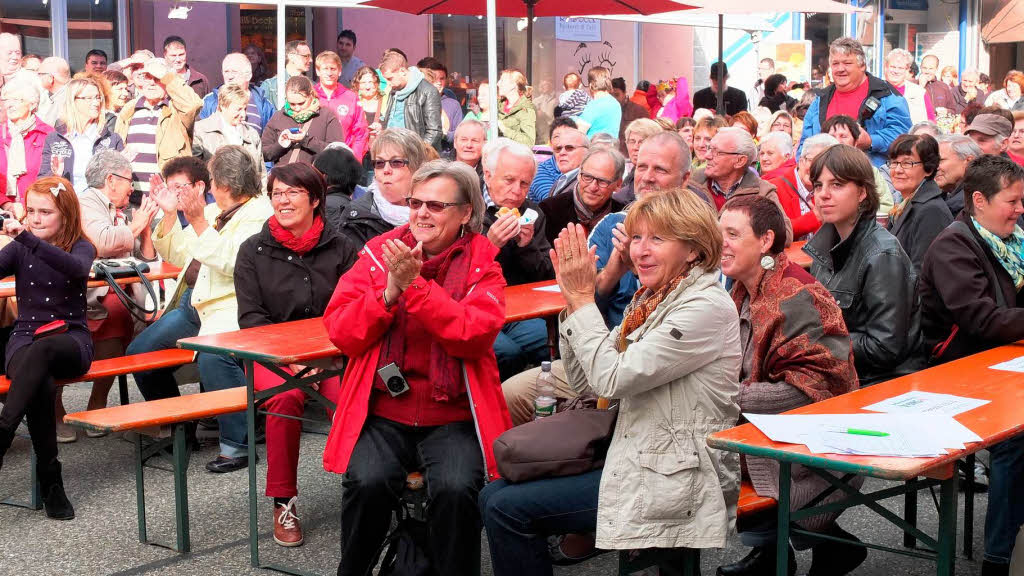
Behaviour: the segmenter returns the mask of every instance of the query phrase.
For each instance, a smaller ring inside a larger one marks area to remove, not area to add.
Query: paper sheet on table
[[[898,414],[769,415],[743,414],[747,419],[773,441],[807,445],[811,452],[865,455],[911,457],[930,457],[944,455],[947,449],[964,449],[966,442],[980,441],[980,437],[951,417],[943,415]],[[885,432],[890,435],[883,437],[857,435],[837,431],[851,428]]]
[[[992,369],[1007,371],[1024,373],[1024,356],[1012,359],[989,367]]]
[[[965,412],[991,402],[989,400],[970,398],[946,394],[918,391],[912,391],[890,398],[863,408],[867,410],[886,413],[915,414],[940,414],[952,416]]]
[[[560,293],[560,287],[556,284],[552,285],[533,288],[534,291],[549,292]]]

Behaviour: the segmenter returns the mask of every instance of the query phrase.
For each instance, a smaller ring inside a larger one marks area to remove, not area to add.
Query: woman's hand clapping
[[[400,240],[389,240],[381,247],[385,265],[389,272],[385,294],[385,300],[389,305],[393,305],[401,294],[406,290],[419,275],[423,262],[422,243],[418,243],[411,249]]]
[[[594,296],[597,272],[596,267],[596,247],[588,247],[586,231],[581,225],[570,223],[554,241],[554,248],[549,252],[555,269],[556,278],[562,294],[567,301],[569,313],[594,302]]]

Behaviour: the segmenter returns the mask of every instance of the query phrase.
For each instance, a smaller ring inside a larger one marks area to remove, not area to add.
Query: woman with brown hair
[[[79,203],[71,182],[58,176],[37,179],[26,192],[26,216],[24,222],[8,217],[3,222],[3,233],[15,240],[0,250],[0,276],[15,275],[19,314],[6,349],[6,371],[11,383],[0,417],[0,467],[18,426],[25,415],[39,468],[38,480],[47,516],[63,520],[74,519],[74,510],[64,491],[57,446],[54,406],[58,379],[74,378],[86,372],[93,358],[93,345],[86,318],[86,286],[96,251],[82,229]]]
[[[312,163],[316,155],[324,150],[331,142],[344,142],[345,136],[336,114],[327,109],[321,110],[320,102],[311,81],[304,76],[292,76],[285,85],[285,105],[273,115],[262,134],[263,158],[276,166],[299,162]]]
[[[527,96],[528,83],[524,74],[517,69],[509,69],[502,71],[497,84],[499,100],[503,101],[499,114],[499,129],[500,135],[528,146],[532,147],[536,140],[536,111],[532,102]]]

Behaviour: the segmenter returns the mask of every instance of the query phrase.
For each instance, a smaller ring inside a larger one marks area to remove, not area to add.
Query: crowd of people
[[[1024,338],[1024,121],[1024,73],[1012,70],[991,94],[988,77],[896,50],[885,56],[884,78],[868,74],[863,46],[849,37],[831,42],[825,86],[789,82],[764,58],[751,92],[731,86],[724,62],[710,66],[710,86],[692,94],[686,77],[628,86],[603,66],[564,76],[561,94],[514,69],[502,70],[496,86],[455,84],[442,61],[388,49],[372,67],[355,56],[357,37],[345,29],[333,50],[314,55],[306,42],[288,42],[283,78],[272,77],[258,48],[224,56],[219,87],[190,65],[184,39],[167,37],[161,58],[143,49],[116,63],[94,49],[76,75],[61,58],[41,58],[35,71],[17,36],[0,33],[0,192],[3,214],[0,276],[16,275],[18,316],[7,329],[5,367],[12,384],[0,412],[0,464],[26,415],[47,516],[73,519],[56,444],[78,439],[66,424],[57,380],[83,375],[93,359],[172,348],[182,338],[318,317],[347,362],[343,377],[322,381],[318,392],[338,405],[323,457],[325,470],[343,474],[341,575],[363,576],[375,563],[409,472],[423,469],[429,501],[425,550],[438,574],[480,574],[480,530],[485,529],[495,574],[551,574],[552,557],[577,561],[596,549],[720,548],[736,525],[736,503],[742,476],[763,496],[777,497],[778,471],[769,461],[708,449],[705,437],[743,422],[742,413],[779,413]],[[559,357],[550,367],[558,399],[592,394],[618,402],[618,419],[604,467],[584,474],[511,483],[499,477],[492,443],[505,431],[533,420],[540,361],[550,359],[544,319],[505,323],[504,287],[554,279],[568,306],[559,314]],[[274,500],[274,539],[282,546],[301,546],[297,478],[304,391],[294,388],[271,398],[266,426],[266,496]],[[1017,437],[992,447],[983,575],[1005,575],[1024,514],[1024,441]],[[110,290],[85,288],[95,258],[167,260],[182,270],[160,319],[143,323]],[[800,521],[803,529],[829,537],[793,536],[792,547],[814,550],[810,575],[845,575],[866,559],[866,549],[827,538],[855,539],[830,513]],[[749,555],[717,569],[720,576],[752,576],[774,572],[776,526],[766,521],[741,527]],[[250,467],[245,415],[218,417],[219,454],[205,466],[215,474]],[[246,373],[236,359],[200,352],[197,364],[203,391],[245,386]],[[179,395],[172,369],[133,375],[146,401]],[[799,509],[828,488],[819,477],[795,466],[791,506]],[[812,262],[808,271],[790,261],[785,249],[799,239]],[[111,380],[96,380],[88,409],[105,407]],[[257,367],[256,389],[276,387],[281,376]]]

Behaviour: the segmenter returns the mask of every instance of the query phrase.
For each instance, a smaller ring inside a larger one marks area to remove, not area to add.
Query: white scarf
[[[410,209],[406,206],[395,205],[388,202],[379,191],[371,192],[374,204],[382,218],[391,225],[397,227],[408,223],[409,219]]]
[[[24,137],[35,125],[35,115],[30,115],[19,124],[8,120],[8,128],[11,138],[11,142],[7,152],[7,196],[12,197],[18,197],[18,192],[17,182],[19,177],[27,173],[26,155]]]

